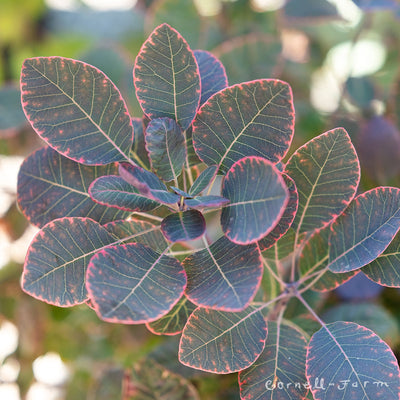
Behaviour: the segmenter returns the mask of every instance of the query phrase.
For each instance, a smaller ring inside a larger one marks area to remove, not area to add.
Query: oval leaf
[[[173,119],[185,130],[190,126],[196,113],[200,99],[200,80],[198,68],[194,55],[184,38],[174,29],[164,23],[155,29],[143,45],[136,59],[134,70],[134,81],[138,99],[145,114],[151,119],[165,117]]]
[[[202,236],[206,228],[206,222],[201,212],[194,210],[186,210],[188,211],[179,212],[168,215],[161,223],[161,229],[164,235],[169,241],[174,242],[193,240]]]
[[[182,333],[179,352],[179,359],[184,365],[205,371],[222,374],[236,372],[248,367],[256,360],[263,350],[267,334],[267,326],[261,311],[252,307],[236,313],[225,312],[202,308],[197,308],[191,315]]]
[[[128,160],[133,141],[133,128],[130,116],[125,103],[116,87],[100,70],[80,61],[58,57],[38,57],[24,60],[21,76],[22,103],[26,116],[39,136],[60,153],[80,163],[92,165],[99,165]]]
[[[266,158],[275,163],[283,158],[289,147],[292,139],[294,127],[294,110],[291,90],[288,84],[282,81],[265,79],[243,83],[229,87],[212,96],[200,109],[193,123],[193,143],[196,153],[202,161],[209,165],[219,165],[221,172],[226,172],[238,160],[247,156],[257,156]]]
[[[382,253],[390,243],[396,234],[400,227],[400,188],[380,187],[366,192],[360,195],[355,199],[341,216],[332,224],[331,228],[332,232],[330,237],[329,256],[329,269],[333,272],[348,272],[363,267],[372,261]]]
[[[182,170],[186,157],[185,139],[181,129],[174,120],[167,118],[158,118],[151,120],[147,127],[145,137],[146,145],[151,163],[153,169],[159,177],[165,181],[169,181],[173,180],[176,182]]]
[[[160,204],[139,193],[139,191],[119,176],[109,176],[101,177],[92,182],[89,188],[89,193],[92,199],[96,202],[111,207],[115,207],[119,209],[133,212],[136,211],[147,211],[152,210],[159,206]]]
[[[194,53],[199,69],[199,72],[201,80],[201,95],[200,104],[205,103],[212,95],[228,86],[228,81],[224,66],[214,55],[207,51],[201,50],[195,50]]]
[[[341,127],[327,132],[313,139],[298,149],[287,162],[285,172],[295,181],[299,196],[299,206],[293,225],[300,232],[308,232],[325,226],[335,219],[347,206],[355,195],[360,177],[360,168],[356,152],[346,131]]]
[[[159,319],[150,323],[146,324],[147,327],[152,333],[160,335],[176,335],[181,333],[190,315],[197,307],[193,304],[184,296],[183,296],[177,304],[172,308],[170,312]]]
[[[200,196],[195,198],[185,199],[184,201],[185,205],[191,208],[198,209],[208,208],[209,207],[216,208],[220,207],[229,203],[229,200],[221,196],[209,195],[205,196]]]
[[[261,251],[264,251],[272,246],[289,230],[294,219],[297,211],[298,205],[298,192],[294,180],[285,174],[281,174],[284,180],[289,192],[289,199],[286,207],[281,218],[278,223],[270,233],[259,241],[258,243]]]
[[[215,176],[217,172],[218,168],[218,166],[211,166],[204,169],[195,181],[189,190],[189,194],[192,196],[196,196],[198,195],[211,183]]]
[[[235,163],[228,172],[224,179],[222,186],[222,195],[231,202],[223,208],[221,215],[221,225],[226,236],[235,243],[246,244],[255,242],[270,232],[276,225],[282,216],[288,201],[288,191],[281,175],[274,165],[268,160],[258,157],[247,157]]]
[[[354,323],[346,322],[335,322],[321,329],[313,335],[308,348],[306,374],[315,400],[357,399],[374,400],[383,399],[381,400],[398,399],[400,391],[400,374],[397,361],[388,345],[369,329]]]
[[[90,197],[88,188],[92,181],[100,176],[118,173],[118,168],[114,163],[106,166],[84,166],[64,157],[50,147],[46,147],[38,150],[25,159],[21,166],[18,176],[18,192],[17,201],[21,210],[31,223],[40,227],[55,219],[63,217],[85,217],[90,218],[102,224],[129,216],[126,212],[95,203]]]
[[[260,254],[256,245],[241,246],[234,243],[223,236],[210,246],[187,257],[183,262],[187,275],[188,282],[185,295],[194,303],[200,306],[227,311],[239,311],[246,308],[257,292],[261,280],[263,269]]]
[[[85,275],[88,263],[95,253],[114,242],[115,238],[96,222],[87,218],[64,218],[55,220],[44,226],[34,238],[27,253],[22,276],[22,289],[30,295],[47,303],[59,306],[66,307],[85,302],[88,298],[85,283]]]
[[[261,399],[288,400],[302,400],[308,391],[304,384],[306,380],[305,375],[306,351],[307,342],[300,332],[289,326],[281,324],[279,327],[275,322],[268,322],[268,337],[263,351],[260,356],[251,367],[239,373],[240,396],[242,400]]]
[[[160,254],[148,247],[138,243],[132,243],[110,247],[98,253],[92,258],[87,270],[87,288],[95,310],[101,319],[108,322],[134,324],[149,322],[155,320],[168,313],[181,297],[186,286],[186,275],[181,264],[174,258]]]
[[[400,287],[400,276],[398,267],[400,263],[400,235],[398,232],[395,237],[385,251],[379,255],[376,259],[364,267],[362,269],[363,273],[367,275],[367,277],[383,286],[396,287]]]

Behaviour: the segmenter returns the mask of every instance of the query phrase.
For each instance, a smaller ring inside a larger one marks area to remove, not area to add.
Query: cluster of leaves
[[[40,229],[27,254],[22,279],[22,289],[35,298],[62,308],[84,303],[93,308],[102,320],[115,323],[144,324],[155,334],[180,335],[179,360],[188,367],[220,374],[239,372],[240,398],[279,398],[304,399],[311,392],[314,399],[353,398],[398,399],[400,392],[400,372],[391,348],[371,330],[352,322],[323,323],[303,295],[310,291],[329,292],[361,271],[380,285],[400,287],[396,265],[399,259],[400,189],[382,186],[357,195],[360,173],[357,154],[346,131],[341,127],[324,133],[299,148],[284,162],[294,135],[294,111],[291,87],[283,81],[266,78],[229,86],[223,64],[209,52],[191,49],[179,33],[165,23],[152,32],[137,55],[133,75],[137,96],[145,117],[132,119],[116,86],[99,70],[86,63],[59,57],[25,59],[21,75],[22,106],[34,130],[49,144],[27,158],[20,169],[18,187],[18,204],[28,219]],[[288,301],[299,301],[322,327],[310,333],[285,317]]]

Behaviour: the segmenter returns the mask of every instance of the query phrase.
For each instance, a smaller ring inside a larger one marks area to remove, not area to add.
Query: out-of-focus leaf
[[[159,203],[146,196],[141,194],[135,187],[131,185],[119,176],[110,175],[98,178],[92,182],[89,188],[89,193],[94,202],[119,209],[133,212],[134,211],[147,211],[152,210],[159,206]]]
[[[0,88],[0,137],[6,133],[12,130],[16,130],[20,128],[26,124],[26,118],[21,107],[21,94],[19,89],[13,86],[4,86]]]
[[[344,303],[328,309],[322,316],[324,322],[329,323],[340,321],[345,321],[354,322],[367,328],[375,332],[384,340],[392,344],[398,341],[399,335],[399,330],[396,319],[386,309],[380,305],[372,302],[354,302],[350,303]]]
[[[150,121],[146,129],[145,137],[146,145],[151,163],[153,169],[159,177],[165,181],[177,180],[182,170],[186,157],[185,139],[181,129],[175,121],[169,118],[157,118]]]
[[[189,127],[196,113],[200,99],[200,78],[197,64],[193,53],[184,38],[174,29],[164,22],[154,30],[143,45],[136,59],[134,71],[134,80],[137,96],[144,112],[150,119],[168,117],[175,120],[184,130]]]
[[[283,11],[286,18],[297,20],[301,20],[305,19],[309,23],[314,21],[317,22],[321,19],[341,19],[337,9],[335,5],[330,2],[326,0],[288,0],[285,5]]]
[[[171,214],[164,218],[161,224],[161,229],[165,237],[172,242],[187,241],[196,239],[202,236],[206,228],[206,222],[201,212],[194,210],[187,210],[185,211],[179,212]]]
[[[194,53],[199,69],[200,76],[201,80],[201,94],[200,105],[206,102],[212,95],[228,86],[228,82],[224,66],[214,55],[207,51],[201,50],[195,50]]]
[[[289,192],[289,199],[286,207],[281,218],[278,223],[273,230],[258,242],[261,252],[271,247],[275,243],[289,230],[292,223],[295,217],[297,211],[298,205],[298,194],[296,186],[293,179],[286,174],[282,174],[283,179]]]
[[[396,234],[400,227],[400,189],[387,187],[379,187],[366,192],[358,196],[331,226],[332,231],[329,242],[329,269],[333,272],[348,272],[363,267],[372,261],[382,253],[390,243]]]
[[[356,275],[335,289],[335,295],[339,298],[347,302],[352,301],[354,302],[367,299],[372,299],[376,298],[380,295],[384,288],[384,287],[378,284],[367,278],[365,274],[361,270],[353,271],[351,272],[356,272]],[[340,276],[350,274],[351,273],[339,274],[334,274]]]
[[[353,0],[354,3],[359,7],[365,11],[385,10],[386,9],[392,10],[396,10],[399,6],[397,1],[395,0]]]
[[[259,252],[256,245],[241,246],[229,241],[226,237],[222,237],[207,248],[188,256],[183,262],[187,275],[188,282],[185,295],[194,303],[200,306],[227,311],[239,311],[244,309],[254,297],[259,286],[263,270]]]
[[[294,125],[294,112],[291,88],[287,83],[277,80],[264,79],[244,83],[231,86],[217,93],[202,105],[193,122],[193,146],[199,158],[209,166],[217,164],[222,172],[226,172],[237,161],[246,156],[257,156],[266,158],[275,163],[281,160],[286,153],[292,140]]]
[[[139,243],[132,243],[121,245],[113,246],[97,253],[91,260],[88,267],[86,277],[89,296],[93,303],[95,311],[101,319],[108,322],[132,324],[151,322],[167,314],[180,299],[186,286],[186,274],[181,264],[174,258],[160,254],[148,247]]]
[[[133,129],[130,116],[124,101],[115,85],[100,70],[80,61],[58,57],[40,57],[24,60],[21,75],[22,105],[28,119],[39,136],[43,139],[52,147],[69,158],[84,164],[95,165],[107,164],[113,162],[129,160],[129,153],[131,149],[133,140]]]
[[[144,127],[144,123],[142,118],[132,118],[132,122],[134,129],[134,137],[132,151],[134,154],[134,159],[139,159],[141,166],[147,168],[145,169],[150,169],[150,162],[145,144]]]
[[[292,327],[282,324],[279,326],[274,322],[268,321],[268,335],[264,350],[254,364],[249,368],[239,373],[240,396],[242,400],[261,399],[288,400],[302,400],[308,391],[303,384],[306,380],[305,374],[306,352],[307,341],[301,333]]]
[[[112,234],[123,243],[137,242],[150,247],[154,250],[161,253],[169,246],[161,232],[160,227],[146,221],[142,221],[134,219],[130,219],[128,220],[118,220],[104,225],[105,229]]]
[[[88,218],[61,218],[53,221],[44,226],[35,237],[31,244],[25,261],[22,279],[22,289],[32,296],[50,304],[66,307],[85,302],[88,298],[86,287],[86,270],[91,257],[98,251],[108,246],[115,241],[114,237],[98,223]]]
[[[126,394],[130,400],[148,400],[152,399],[163,400],[201,400],[194,386],[187,380],[181,376],[170,371],[163,366],[150,359],[145,359],[135,365],[129,380],[130,391],[128,390]]]
[[[362,124],[357,140],[357,149],[360,159],[361,165],[367,176],[378,184],[383,185],[390,179],[398,175],[400,171],[400,133],[397,127],[391,121],[384,117],[380,116],[374,116]]]
[[[55,219],[63,217],[87,217],[97,221],[101,224],[126,217],[128,213],[93,202],[88,192],[91,182],[101,176],[118,173],[118,168],[114,163],[106,166],[85,166],[77,163],[61,155],[51,148],[47,147],[38,150],[25,159],[21,166],[18,176],[18,194],[17,199],[19,207],[31,223],[40,227]]]
[[[346,131],[342,128],[337,128],[320,135],[299,148],[290,158],[286,164],[285,171],[295,182],[299,195],[299,207],[293,225],[300,232],[309,232],[327,225],[341,214],[353,198],[357,189],[360,177],[360,168],[356,152]]]
[[[368,77],[349,77],[346,82],[346,89],[351,99],[355,104],[363,110],[367,110],[371,106],[371,102],[375,97],[375,92],[374,87],[371,81]]]
[[[222,43],[214,51],[217,56],[225,66],[227,75],[231,84],[235,84],[252,80],[276,77],[278,68],[282,62],[282,47],[281,42],[272,35],[250,33],[246,35],[242,35]]]
[[[159,319],[153,322],[146,324],[148,329],[155,334],[164,335],[176,335],[181,333],[190,315],[197,307],[192,303],[184,296],[183,296],[177,304],[172,308],[170,312]]]
[[[397,399],[400,388],[400,375],[398,363],[391,349],[372,331],[355,323],[347,322],[337,322],[326,325],[313,335],[308,348],[306,374],[315,400],[342,399],[370,399],[378,400]],[[316,385],[316,378],[320,384]]]
[[[272,231],[282,216],[289,199],[289,194],[281,174],[271,162],[261,157],[246,157],[234,164],[225,176],[222,187],[222,195],[231,202],[223,208],[221,215],[221,226],[226,236],[235,243],[242,244],[254,243]]]
[[[239,312],[225,312],[204,308],[197,308],[191,315],[182,333],[179,354],[180,361],[187,366],[205,371],[222,374],[236,372],[248,367],[256,360],[263,350],[267,334],[267,326],[261,311],[249,306],[246,310]]]

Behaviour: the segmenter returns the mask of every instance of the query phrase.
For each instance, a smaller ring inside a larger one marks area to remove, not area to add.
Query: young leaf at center
[[[151,120],[147,127],[145,135],[146,145],[153,170],[156,172],[159,177],[165,181],[169,181],[173,180],[177,183],[177,179],[181,172],[186,156],[185,140],[181,129],[174,120],[167,118],[159,118]]]
[[[161,229],[165,237],[171,242],[186,241],[197,239],[205,232],[206,226],[206,222],[201,212],[194,210],[188,210],[171,214],[164,218],[161,224]]]

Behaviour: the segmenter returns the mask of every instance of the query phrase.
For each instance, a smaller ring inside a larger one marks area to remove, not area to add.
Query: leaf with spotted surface
[[[18,204],[21,210],[31,223],[38,227],[42,227],[49,222],[55,219],[65,217],[85,217],[90,218],[102,224],[118,219],[127,217],[128,213],[124,211],[98,204],[91,199],[88,190],[92,181],[104,175],[110,175],[118,173],[118,168],[115,163],[104,166],[85,166],[67,158],[58,153],[49,146],[36,151],[24,160],[20,168],[18,176]]]
[[[368,264],[380,255],[390,243],[400,229],[400,189],[388,187],[379,187],[368,191],[356,197],[350,205],[331,226],[332,232],[329,241],[329,259],[328,268],[333,272],[339,273],[352,271],[360,268]]]
[[[193,123],[193,143],[196,153],[203,162],[209,166],[217,164],[222,172],[227,172],[235,162],[246,156],[253,156],[264,157],[274,163],[280,162],[288,150],[292,139],[294,127],[294,110],[291,89],[287,83],[277,80],[264,79],[240,84],[229,87],[218,92],[202,105]]]
[[[58,57],[38,57],[24,60],[21,76],[22,105],[27,118],[39,136],[60,153],[80,163],[91,165],[99,165],[128,160],[133,141],[133,127],[127,107],[118,90],[105,74],[89,64],[70,59]]]
[[[184,131],[189,127],[196,113],[200,99],[200,77],[197,63],[193,53],[186,41],[175,29],[164,23],[157,27],[150,35],[143,45],[136,59],[133,73],[137,96],[144,112],[150,119],[164,117],[174,119]]]
[[[263,350],[267,334],[267,326],[261,311],[253,307],[249,307],[244,311],[232,313],[198,307],[191,315],[182,333],[179,352],[179,359],[185,365],[193,368],[215,373],[225,374],[239,371],[248,367],[256,360]]]
[[[52,221],[43,227],[32,241],[24,265],[24,269],[22,277],[22,289],[32,296],[50,304],[67,307],[85,302],[88,298],[86,287],[86,270],[92,256],[102,249],[115,242],[115,238],[104,228],[96,222],[88,218],[66,218]]]
[[[397,361],[393,353],[386,343],[370,330],[355,323],[349,322],[337,322],[326,325],[313,335],[308,348],[307,355],[306,374],[315,400],[357,399],[376,400],[394,400],[399,398],[400,386],[400,373]],[[316,379],[324,385],[315,385]]]
[[[99,317],[105,321],[116,323],[135,324],[151,322],[167,314],[180,299],[186,286],[186,274],[181,264],[174,258],[156,252],[149,247],[139,243],[127,244],[109,247],[97,253],[91,260],[87,269],[86,277],[89,296]]]

